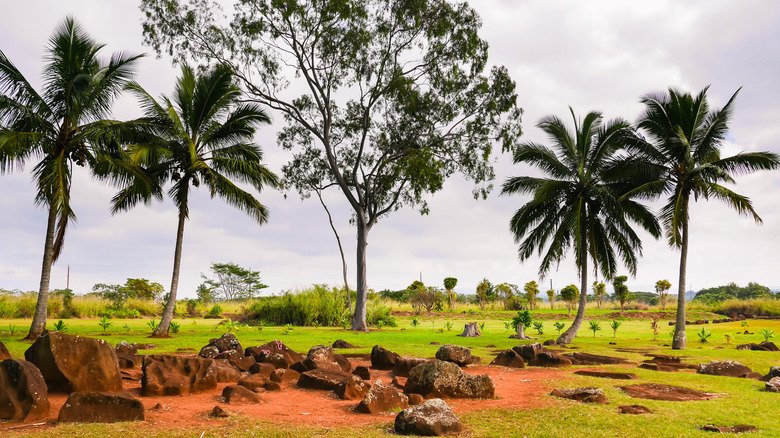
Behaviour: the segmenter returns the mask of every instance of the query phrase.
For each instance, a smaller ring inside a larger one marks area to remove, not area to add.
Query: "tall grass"
[[[280,296],[258,298],[247,307],[246,314],[250,319],[259,320],[274,325],[284,325],[288,324],[300,326],[320,325],[325,326],[337,326],[342,324],[342,320],[348,315],[344,296],[339,290],[329,290],[323,286],[316,285],[311,288],[294,292],[286,292]]]
[[[766,316],[780,316],[780,300],[771,298],[754,298],[752,299],[730,299],[719,302],[711,303],[695,300],[688,303],[686,309],[705,310],[725,315],[736,314],[744,314]]]

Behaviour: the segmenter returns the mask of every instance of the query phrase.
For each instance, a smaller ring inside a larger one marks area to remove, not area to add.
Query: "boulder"
[[[494,397],[495,385],[491,377],[487,375],[471,376],[462,371],[455,363],[436,360],[419,365],[412,369],[406,383],[404,391],[407,394],[416,393],[426,398],[437,397],[462,398],[480,398],[489,399]]]
[[[557,397],[573,400],[580,402],[587,403],[606,404],[607,402],[605,395],[601,389],[592,387],[584,387],[580,388],[576,388],[556,389],[551,392],[550,395]]]
[[[240,343],[236,337],[233,333],[225,333],[219,338],[214,338],[209,341],[209,345],[213,345],[217,347],[221,353],[230,351],[234,351],[238,352],[242,355],[244,355],[244,351]]]
[[[302,374],[294,370],[290,369],[277,369],[270,375],[270,380],[277,383],[297,382]]]
[[[272,366],[277,369],[288,368],[290,364],[288,362],[284,355],[277,353],[272,353],[263,354],[261,363],[273,365]],[[252,356],[246,356],[249,357],[254,357]]]
[[[478,326],[476,322],[471,322],[473,323],[468,323],[464,325],[464,329],[462,333],[456,336],[465,337],[481,337],[481,333]]]
[[[370,371],[367,366],[357,366],[352,372],[352,374],[357,376],[364,380],[369,381],[371,380],[371,376]]]
[[[356,412],[374,414],[391,411],[397,409],[403,409],[408,408],[408,397],[394,387],[384,385],[381,381],[377,381],[369,390],[362,401],[358,405],[355,409]]]
[[[277,370],[272,364],[268,363],[255,363],[248,369],[249,373],[253,374],[257,374],[262,376],[265,378],[269,378],[273,372]]]
[[[552,339],[547,339],[549,340],[544,341],[543,345],[546,346],[553,346],[557,345],[557,344],[556,340]]]
[[[238,381],[238,385],[246,388],[252,391],[255,391],[261,388],[264,388],[267,382],[269,382],[269,378],[258,374],[253,374],[248,376],[244,377]]]
[[[749,425],[722,426],[709,425],[705,425],[700,428],[704,431],[723,433],[738,433],[755,432],[759,430],[755,426]]]
[[[459,419],[444,401],[438,398],[426,401],[402,411],[396,416],[394,427],[396,433],[408,435],[433,436],[440,436],[458,434],[463,431],[463,426]]]
[[[351,377],[345,380],[337,386],[334,392],[340,399],[349,400],[362,400],[369,391],[370,387],[365,381],[356,375],[352,375]]]
[[[258,394],[243,386],[235,385],[230,385],[223,388],[222,396],[228,404],[252,404],[261,403],[263,400]]]
[[[333,352],[333,348],[321,345],[311,347],[306,357],[301,363],[304,369],[308,371],[318,369],[350,372],[351,369],[351,365],[348,359],[342,355],[337,354]]]
[[[650,414],[653,412],[648,408],[641,405],[626,405],[617,407],[620,414],[628,414],[637,415],[646,414]]]
[[[115,347],[115,351],[119,356],[119,354],[128,355],[136,355],[138,351],[138,346],[135,344],[131,344],[126,341],[120,341]]]
[[[494,366],[502,366],[514,368],[525,368],[525,362],[521,356],[514,350],[508,349],[497,356],[489,365]]]
[[[47,386],[39,369],[29,362],[24,360],[5,359],[0,364],[0,420],[21,421],[43,419],[48,415],[50,407],[47,395]]]
[[[669,364],[653,363],[643,363],[638,366],[638,368],[656,371],[663,372],[677,372],[679,368],[675,367],[669,366]]]
[[[200,351],[198,355],[201,357],[206,358],[216,358],[220,353],[219,349],[215,346],[211,345],[208,345],[203,347]]]
[[[216,369],[216,373],[217,383],[234,383],[239,381],[242,375],[236,368],[227,362],[220,360],[216,360],[214,365]]]
[[[700,364],[696,373],[709,375],[735,377],[745,377],[753,371],[751,369],[735,361],[713,361],[709,363]]]
[[[754,343],[744,344],[738,345],[737,348],[739,350],[767,351],[776,352],[780,350],[773,342],[769,341],[765,341],[758,344]]]
[[[780,393],[780,377],[774,377],[765,383],[765,389],[767,392]]]
[[[280,383],[272,381],[268,381],[264,384],[263,389],[266,391],[273,392],[282,390]]]
[[[551,352],[546,351],[542,351],[537,354],[535,359],[529,362],[529,365],[533,366],[544,367],[567,367],[572,365],[572,362],[568,358],[560,356]]]
[[[372,349],[370,359],[371,357],[371,367],[380,370],[392,370],[400,357],[397,353],[392,352],[376,344]]]
[[[58,332],[46,332],[37,339],[25,353],[25,358],[40,370],[48,386],[49,392],[114,392],[122,390],[122,381],[116,353],[109,343],[103,340],[65,334]]]
[[[429,359],[417,358],[399,358],[395,364],[393,368],[393,375],[403,377],[408,377],[410,370],[416,366],[420,364],[425,363],[429,361]]]
[[[221,407],[217,405],[211,410],[207,413],[208,416],[216,418],[227,418],[231,415]]]
[[[760,380],[765,382],[770,380],[775,377],[780,377],[780,367],[773,367],[775,366],[771,367],[769,373],[761,378]]]
[[[353,345],[341,339],[337,339],[339,340],[334,341],[332,345],[332,348],[337,349],[355,349],[360,347],[358,347]]]
[[[142,394],[146,396],[175,395],[204,392],[216,389],[217,385],[217,368],[213,359],[159,354],[160,355],[145,355],[143,363]]]
[[[639,378],[635,374],[629,373],[611,372],[607,372],[584,370],[579,370],[574,372],[574,374],[579,375],[591,377],[607,378],[611,379],[628,380],[634,380]]]
[[[247,356],[253,356],[257,362],[264,362],[265,355],[274,353],[282,355],[284,358],[286,363],[286,367],[290,367],[294,363],[302,361],[305,358],[300,354],[294,351],[285,345],[280,341],[274,341],[258,346],[250,347],[244,350]],[[281,368],[279,365],[277,368]]]
[[[0,343],[0,360],[5,360],[10,359],[12,358],[9,352],[1,340]]]
[[[117,353],[117,357],[118,365],[120,369],[132,369],[136,367],[141,365],[143,356],[135,354],[125,354]]]
[[[116,393],[96,392],[72,392],[58,414],[58,422],[99,423],[108,423],[134,421],[145,421],[145,411],[142,402],[124,391]]]
[[[298,380],[297,386],[301,388],[317,389],[322,390],[334,390],[343,382],[352,377],[352,375],[339,370],[334,370],[317,369],[303,372]]]
[[[406,383],[408,379],[406,377],[394,376],[392,380],[392,384],[397,387],[403,390],[405,387]]]
[[[408,394],[407,396],[409,401],[409,405],[411,406],[415,406],[420,404],[424,402],[425,399],[419,394]]]
[[[454,363],[460,366],[465,366],[474,362],[474,358],[472,357],[470,348],[449,344],[447,344],[440,347],[435,354],[436,359]]]
[[[541,344],[537,343],[530,343],[532,344],[519,345],[512,348],[526,363],[530,363],[531,361],[535,360],[538,353],[546,350]]]
[[[217,358],[220,360],[225,360],[233,366],[240,371],[248,371],[252,365],[254,365],[256,362],[253,356],[246,356],[242,354],[244,353],[237,350],[230,350],[220,354]]]

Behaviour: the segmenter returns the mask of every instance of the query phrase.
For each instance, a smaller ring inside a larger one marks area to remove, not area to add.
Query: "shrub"
[[[601,330],[601,327],[599,321],[595,320],[590,320],[589,323],[589,330],[593,331],[593,335],[594,339],[595,337],[596,332]]]
[[[244,312],[250,320],[263,320],[274,325],[282,325],[289,324],[299,326],[312,326],[315,321],[326,327],[339,326],[344,318],[348,316],[344,294],[337,289],[328,290],[324,285],[316,285],[311,288],[295,292],[284,292],[281,296],[271,297],[260,297],[253,301]],[[385,325],[395,326],[395,321],[390,315],[389,307],[379,304],[379,300],[370,300],[367,307],[367,323],[375,325],[377,320],[383,320]]]
[[[542,335],[543,333],[544,328],[544,324],[543,321],[536,321],[532,323],[534,328],[537,332],[537,334]]]
[[[63,320],[58,320],[58,322],[54,324],[53,329],[56,331],[64,333],[67,332],[68,328],[67,324],[65,324]]]
[[[113,325],[111,321],[105,316],[103,316],[101,320],[98,323],[99,326],[103,328],[103,333],[105,334],[108,328],[109,328]]]
[[[172,320],[169,326],[171,332],[174,333],[174,334],[179,332],[180,328],[180,324]]]
[[[553,324],[559,335],[560,335],[561,330],[565,327],[565,324],[561,322],[556,322]]]
[[[701,331],[697,332],[697,334],[700,340],[700,342],[704,343],[708,342],[708,338],[710,337],[712,333],[704,327],[702,327]]]
[[[767,328],[763,328],[760,333],[764,338],[765,341],[769,341],[770,338],[774,338],[774,331]]]
[[[367,324],[372,325],[377,325],[382,324],[391,327],[397,327],[397,322],[390,312],[390,308],[385,305],[379,300],[369,300],[367,311]]]
[[[622,322],[615,320],[613,320],[610,324],[610,328],[612,328],[613,332],[613,338],[616,338],[616,333],[619,328],[622,324]]]
[[[218,304],[214,304],[208,312],[206,317],[215,318],[220,318],[222,314],[223,310],[221,306]]]

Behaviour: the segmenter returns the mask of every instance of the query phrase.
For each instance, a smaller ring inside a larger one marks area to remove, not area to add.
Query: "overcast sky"
[[[552,1],[478,0],[471,2],[484,21],[481,36],[490,43],[490,63],[506,65],[517,84],[518,103],[524,110],[522,139],[548,143],[535,124],[545,115],[556,114],[568,121],[568,105],[579,115],[598,109],[608,118],[622,117],[635,122],[642,110],[640,95],[670,87],[696,93],[709,84],[710,104],[719,108],[741,86],[724,154],[764,150],[780,153],[780,3],[763,1]],[[486,201],[474,201],[470,184],[456,178],[448,181],[444,190],[430,198],[431,213],[425,217],[412,210],[399,211],[380,221],[368,235],[368,284],[372,289],[401,289],[421,276],[427,285],[441,286],[444,277],[458,277],[457,292],[472,293],[482,278],[521,285],[533,279],[558,288],[578,281],[571,254],[547,279],[538,279],[538,258],[520,263],[508,225],[511,214],[528,199],[499,197],[496,189]],[[264,192],[258,197],[271,211],[270,223],[262,226],[201,190],[191,198],[190,220],[186,223],[179,296],[192,297],[212,262],[234,262],[258,271],[272,294],[316,284],[341,285],[341,266],[336,243],[317,198],[301,202],[295,193]],[[71,201],[79,221],[70,229],[62,255],[52,271],[51,288],[65,288],[70,265],[70,286],[78,293],[88,292],[95,283],[122,283],[128,278],[148,278],[169,288],[176,230],[176,212],[169,200],[111,217],[108,204],[115,190],[95,183],[83,169],[76,169]],[[765,172],[738,178],[737,192],[750,197],[765,223],[761,226],[714,201],[692,205],[688,281],[693,290],[734,282],[743,285],[752,280],[778,290],[780,279],[777,268],[780,255],[780,172]],[[177,71],[166,59],[156,59],[150,48],[142,46],[141,17],[136,0],[35,0],[4,3],[0,21],[0,48],[39,90],[44,50],[53,29],[68,15],[73,15],[96,40],[106,44],[103,55],[121,51],[149,54],[141,63],[136,78],[152,95],[171,94]],[[34,187],[29,172],[32,162],[20,173],[0,175],[0,289],[38,290],[46,212],[34,205]],[[656,280],[667,279],[677,288],[679,252],[646,236],[637,276],[627,282],[632,291],[651,291]],[[355,236],[348,222],[350,210],[337,192],[327,195],[349,259],[349,282],[354,286]],[[269,166],[279,173],[288,155],[276,145],[275,134],[283,122],[277,113],[272,126],[261,129],[257,137]],[[508,177],[527,173],[529,169],[513,166],[508,154],[496,157],[496,188]],[[135,101],[128,97],[116,103],[113,116],[125,120],[140,115]]]

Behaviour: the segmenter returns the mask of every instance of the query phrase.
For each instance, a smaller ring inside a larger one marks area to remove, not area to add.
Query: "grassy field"
[[[548,407],[522,410],[496,409],[472,412],[461,416],[469,436],[487,437],[528,436],[550,437],[595,436],[643,437],[650,436],[711,436],[697,428],[705,424],[728,425],[747,424],[759,427],[761,436],[780,436],[780,422],[776,419],[780,408],[780,396],[762,391],[763,382],[750,380],[683,373],[661,373],[624,365],[610,365],[604,369],[636,373],[645,382],[672,384],[728,395],[713,400],[698,402],[667,402],[632,399],[616,387],[620,382],[568,374],[565,380],[544,382],[549,388],[595,386],[604,390],[609,401],[608,405],[586,405],[545,396]],[[430,342],[449,343],[472,347],[473,353],[490,362],[493,350],[513,347],[521,342],[507,338],[512,332],[503,325],[516,313],[489,310],[484,312],[441,314],[429,318],[418,317],[419,325],[414,326],[412,316],[399,317],[397,327],[358,333],[338,328],[293,327],[291,331],[283,327],[241,327],[235,333],[244,346],[258,345],[278,338],[295,350],[305,352],[313,345],[330,343],[339,338],[362,347],[349,353],[369,353],[372,346],[378,344],[405,356],[432,357],[438,347]],[[686,363],[700,363],[715,360],[735,360],[765,375],[771,366],[780,366],[780,353],[735,350],[737,344],[763,341],[760,331],[765,328],[780,334],[780,320],[749,320],[746,327],[740,322],[687,327],[688,350],[671,351],[668,320],[662,321],[655,341],[648,318],[638,319],[642,314],[627,314],[616,334],[609,328],[610,319],[602,318],[614,309],[594,310],[588,310],[588,316],[600,322],[601,330],[592,335],[587,320],[572,346],[578,351],[623,357],[637,363],[645,359],[644,351],[683,356]],[[364,437],[387,436],[392,427],[392,416],[384,423],[370,427],[330,429],[273,423],[239,415],[225,420],[225,427],[206,431],[195,428],[159,430],[143,425],[60,425],[54,430],[57,436],[125,436],[131,430],[150,436],[181,437],[202,436],[207,437],[240,436],[292,437],[297,436],[331,436]],[[120,341],[154,343],[157,347],[144,353],[174,352],[181,348],[200,349],[211,338],[221,335],[225,330],[218,319],[177,319],[182,329],[170,339],[149,339],[149,319],[111,320],[112,324],[105,335],[96,318],[64,320],[68,333],[105,339],[113,345]],[[31,343],[21,340],[29,326],[29,320],[0,320],[0,338],[14,357],[21,357]],[[572,320],[565,318],[566,311],[561,309],[552,312],[548,309],[535,310],[536,318],[544,321],[544,335],[538,335],[532,327],[526,333],[544,340],[556,337],[553,321],[569,324]],[[483,336],[479,338],[459,338],[465,320],[484,323]],[[617,405],[642,404],[654,411],[649,415],[617,415]],[[699,342],[697,333],[703,326],[713,333],[706,343]],[[19,431],[18,436],[51,436],[51,431],[39,434]],[[730,344],[723,339],[726,333],[731,335]],[[15,334],[9,333],[10,326],[15,326]],[[632,348],[635,352],[615,351]],[[742,334],[746,330],[755,334]]]

